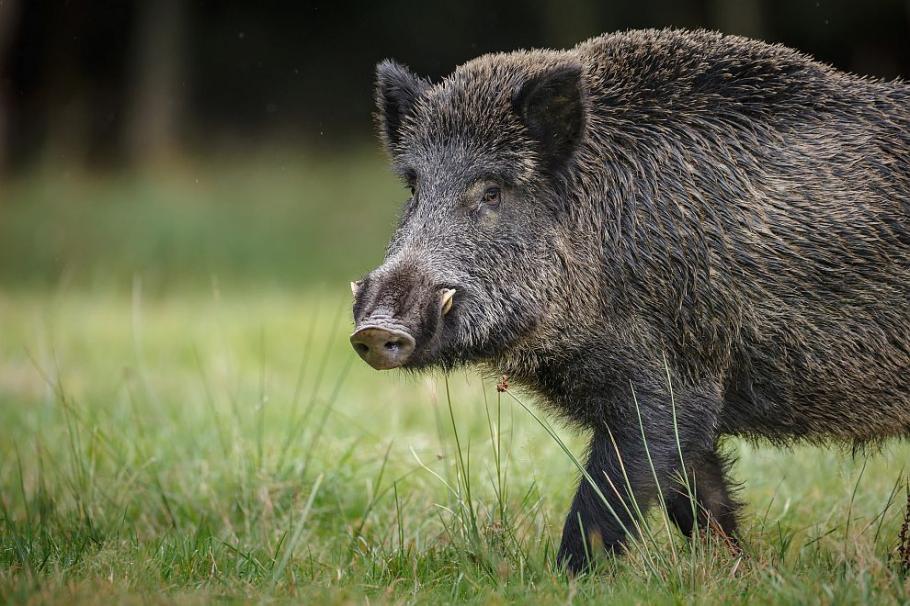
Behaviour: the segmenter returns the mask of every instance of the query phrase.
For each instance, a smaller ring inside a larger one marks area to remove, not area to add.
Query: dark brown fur
[[[671,514],[686,533],[694,525],[686,491],[673,486],[680,469],[678,446],[695,483],[704,523],[711,517],[729,534],[735,533],[735,510],[717,443],[727,434],[771,439],[862,442],[910,434],[910,86],[846,74],[784,47],[707,32],[645,30],[597,37],[567,51],[536,50],[483,56],[464,65],[437,85],[420,80],[394,63],[379,66],[380,129],[397,170],[414,189],[382,267],[368,275],[355,301],[355,318],[361,325],[379,309],[413,332],[419,345],[408,367],[478,362],[543,396],[556,412],[592,431],[588,470],[607,502],[585,481],[580,485],[564,531],[559,557],[575,570],[585,564],[586,539],[578,524],[601,535],[607,549],[621,546],[632,521],[620,502],[628,498],[621,464],[642,507],[658,493],[647,454],[655,466]],[[475,202],[477,183],[501,186],[502,203],[491,208]],[[441,318],[432,301],[441,287],[458,289],[452,314]]]

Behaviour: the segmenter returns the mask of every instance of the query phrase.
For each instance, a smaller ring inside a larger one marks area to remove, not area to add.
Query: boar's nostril
[[[351,344],[360,357],[374,368],[379,370],[395,368],[404,364],[408,359],[415,348],[415,340],[410,334],[398,329],[385,328],[378,326],[368,326],[359,329],[350,338]]]

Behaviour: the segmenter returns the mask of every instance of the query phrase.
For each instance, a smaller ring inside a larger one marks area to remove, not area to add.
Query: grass
[[[631,557],[604,564],[598,573],[572,581],[554,570],[554,551],[577,471],[571,458],[582,451],[583,439],[550,425],[527,394],[499,391],[469,373],[415,378],[371,371],[349,352],[346,286],[333,291],[184,294],[146,298],[138,285],[132,294],[67,292],[50,295],[22,292],[0,297],[0,595],[7,602],[95,602],[99,600],[204,603],[214,600],[340,602],[648,602],[897,603],[907,601],[910,587],[896,556],[905,499],[907,445],[892,444],[869,457],[806,447],[784,450],[733,441],[740,460],[734,473],[744,481],[746,556],[739,558],[711,536],[688,544],[656,514]]]
[[[166,172],[101,176],[48,169],[4,183],[0,201],[0,603],[207,603],[218,601],[334,603],[602,603],[903,603],[910,599],[906,481],[910,446],[894,442],[867,454],[806,447],[783,450],[737,441],[727,444],[740,457],[733,474],[743,481],[745,554],[734,555],[717,536],[686,542],[657,511],[626,558],[604,562],[595,574],[571,580],[554,567],[555,550],[577,476],[585,438],[552,424],[529,394],[484,383],[471,372],[416,377],[371,371],[349,348],[349,282],[380,258],[402,192],[378,154],[366,153],[337,160],[306,155],[182,165]]]

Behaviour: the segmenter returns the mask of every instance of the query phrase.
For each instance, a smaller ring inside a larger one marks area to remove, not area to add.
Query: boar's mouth
[[[358,318],[356,329],[350,338],[351,345],[359,356],[375,370],[386,370],[403,367],[407,368],[425,365],[441,340],[445,316],[449,315],[454,306],[457,289],[446,286],[426,290],[435,291],[435,296],[428,297],[408,293],[407,297],[393,297],[404,301],[390,300],[388,294],[374,284],[365,287],[362,282],[351,284],[355,300],[355,318]]]

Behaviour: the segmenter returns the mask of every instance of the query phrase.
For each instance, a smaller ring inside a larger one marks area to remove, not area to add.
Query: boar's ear
[[[540,144],[547,167],[551,172],[556,173],[563,167],[577,147],[583,132],[585,120],[581,86],[581,67],[577,65],[567,65],[550,70],[539,76],[532,78],[515,89],[512,98],[513,109],[519,115],[533,138]]]
[[[417,99],[424,90],[429,87],[429,82],[415,75],[404,66],[391,60],[385,60],[376,65],[376,86],[377,122],[382,140],[390,151],[398,144],[400,137],[400,128],[404,119],[412,109]]]

